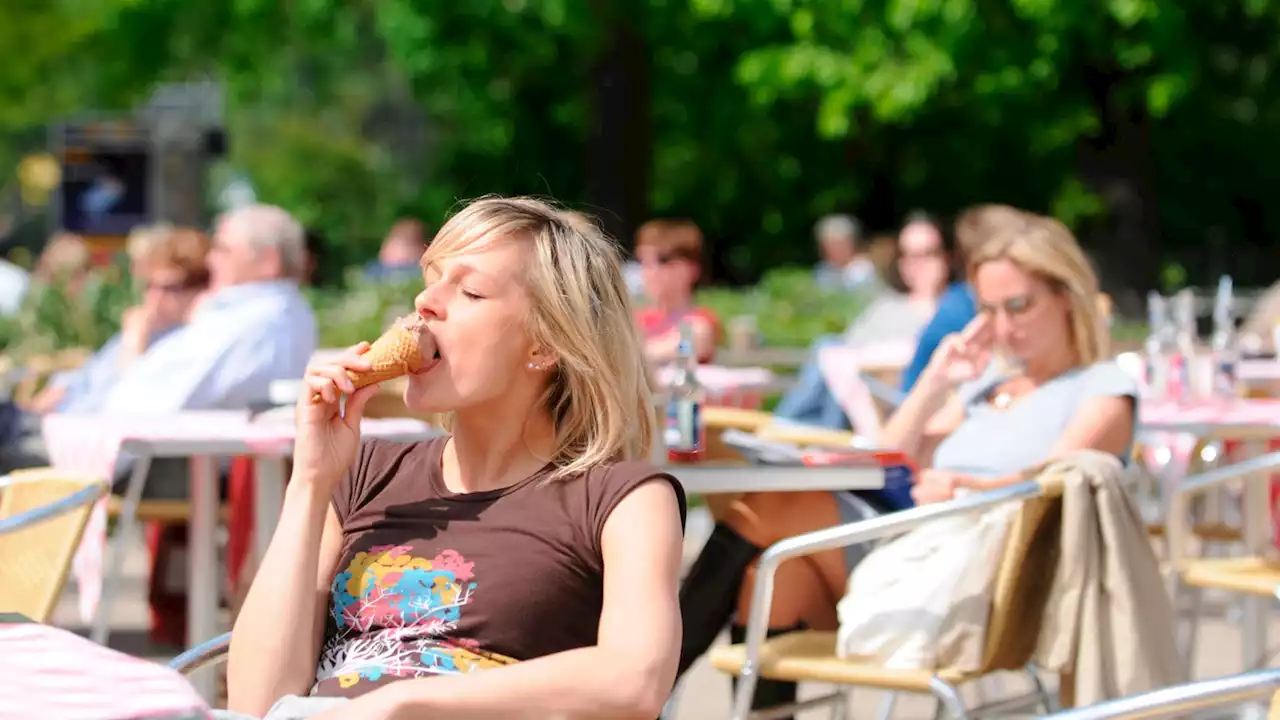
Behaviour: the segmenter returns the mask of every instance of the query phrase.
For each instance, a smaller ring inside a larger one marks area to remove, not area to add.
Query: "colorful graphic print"
[[[429,560],[411,555],[409,545],[383,545],[356,554],[346,569],[336,574],[331,589],[330,616],[336,630],[325,642],[318,669],[317,682],[336,678],[341,688],[350,688],[363,681],[377,681],[385,675],[399,677],[442,674],[461,674],[515,662],[509,658],[479,651],[476,643],[451,637],[457,626],[463,607],[470,602],[476,590],[473,565],[453,550],[446,550]]]

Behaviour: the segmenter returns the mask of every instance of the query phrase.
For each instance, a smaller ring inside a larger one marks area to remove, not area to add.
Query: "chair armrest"
[[[1269,697],[1280,687],[1280,669],[1266,669],[1236,675],[1172,686],[1137,695],[1043,716],[1057,720],[1103,720],[1113,718],[1136,718],[1180,716],[1207,709],[1237,704]]]
[[[1221,486],[1227,482],[1247,475],[1280,468],[1280,451],[1275,451],[1260,456],[1195,475],[1179,483],[1172,493],[1174,497],[1187,498],[1204,493]]]
[[[894,535],[910,530],[933,520],[985,510],[1002,504],[1032,499],[1045,494],[1045,486],[1037,480],[1027,481],[972,494],[945,502],[922,506],[877,517],[818,530],[782,540],[772,545],[761,554],[758,561],[747,624],[745,659],[735,694],[732,718],[748,718],[758,672],[756,667],[761,647],[765,638],[773,594],[775,575],[781,563],[787,560]]]
[[[182,674],[186,675],[210,664],[215,664],[224,660],[229,649],[232,633],[228,632],[188,649],[168,662],[168,667]]]
[[[1280,469],[1280,450],[1253,458],[1198,474],[1183,480],[1171,493],[1166,509],[1165,532],[1170,567],[1177,570],[1185,554],[1184,541],[1187,535],[1189,523],[1189,501],[1194,497],[1219,488],[1229,481],[1252,475],[1259,478],[1266,478],[1265,471]]]
[[[13,516],[0,519],[0,534],[10,533],[48,520],[86,505],[90,505],[106,495],[110,487],[104,480],[85,484],[85,487],[55,501]]]

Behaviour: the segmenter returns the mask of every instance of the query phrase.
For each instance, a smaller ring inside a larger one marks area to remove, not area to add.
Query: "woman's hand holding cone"
[[[377,391],[376,384],[357,389],[348,372],[368,372],[371,363],[365,356],[371,345],[362,341],[334,360],[309,366],[304,377],[304,391],[299,398],[296,418],[297,430],[294,449],[294,479],[320,483],[331,489],[353,463],[360,441],[360,426],[365,405]],[[341,399],[344,394],[348,395],[344,410]]]

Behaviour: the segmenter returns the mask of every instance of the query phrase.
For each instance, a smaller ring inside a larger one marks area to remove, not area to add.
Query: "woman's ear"
[[[558,361],[558,355],[544,348],[536,348],[530,352],[526,366],[528,370],[536,372],[541,372],[550,370],[554,368]]]

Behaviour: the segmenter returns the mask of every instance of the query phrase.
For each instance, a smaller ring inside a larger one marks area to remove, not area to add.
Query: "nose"
[[[416,313],[423,320],[442,320],[447,316],[446,304],[439,288],[441,284],[427,285],[415,298],[414,305]]]
[[[994,337],[997,343],[1002,344],[1006,344],[1015,336],[1015,326],[1008,312],[1001,310],[997,310],[992,317],[992,328]]]

